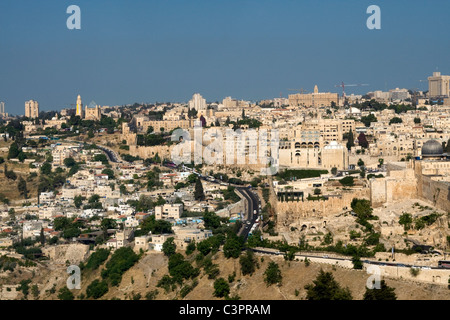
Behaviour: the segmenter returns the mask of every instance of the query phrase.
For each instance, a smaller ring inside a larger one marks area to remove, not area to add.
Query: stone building
[[[96,121],[101,120],[101,110],[100,106],[96,105],[95,102],[91,102],[89,106],[85,106],[84,119],[87,120],[94,120]]]
[[[333,103],[337,105],[339,104],[339,94],[335,93],[323,92],[319,92],[317,85],[316,85],[313,93],[303,94],[297,94],[289,95],[289,105],[292,107],[322,107],[331,106]]]

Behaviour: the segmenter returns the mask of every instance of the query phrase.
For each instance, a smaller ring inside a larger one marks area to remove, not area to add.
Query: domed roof
[[[422,156],[433,156],[442,155],[443,153],[443,149],[442,145],[439,141],[435,140],[429,140],[423,145],[422,150]]]

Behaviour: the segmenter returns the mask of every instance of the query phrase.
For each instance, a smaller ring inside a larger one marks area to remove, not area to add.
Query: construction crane
[[[369,86],[369,84],[345,84],[343,81],[341,84],[337,85],[334,86],[337,87],[342,87],[343,94],[341,95],[345,98],[346,94],[345,96],[345,87],[354,87],[365,86]]]

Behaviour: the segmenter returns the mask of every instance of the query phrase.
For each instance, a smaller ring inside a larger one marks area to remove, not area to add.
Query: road
[[[241,228],[238,233],[238,236],[243,236],[246,241],[252,227],[256,222],[260,213],[260,201],[257,195],[252,191],[250,187],[239,187],[235,189],[247,200],[247,211],[245,215],[245,219],[243,219]]]
[[[107,147],[100,145],[95,145],[106,154],[109,159],[110,162],[117,163],[122,162],[122,161],[116,153],[112,150]],[[65,140],[60,142],[67,142],[72,143],[81,144],[85,145],[86,143],[81,141],[71,140]]]
[[[242,236],[246,241],[252,227],[256,222],[260,213],[260,200],[256,193],[253,192],[250,186],[245,187],[241,185],[235,185],[228,183],[225,184],[229,186],[235,187],[236,191],[242,195],[247,201],[247,209],[245,213],[241,228],[236,235]],[[183,166],[184,170],[190,171],[197,175],[201,180],[223,185],[226,183],[213,177],[209,177],[202,175],[194,170],[188,167]],[[169,167],[173,169],[173,167],[167,166]]]

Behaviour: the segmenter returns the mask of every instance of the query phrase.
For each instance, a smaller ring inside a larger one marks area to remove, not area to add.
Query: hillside
[[[331,265],[312,263],[307,267],[304,262],[298,261],[286,262],[283,258],[257,255],[259,267],[253,275],[242,276],[238,259],[226,259],[222,253],[217,253],[213,258],[213,263],[219,266],[220,272],[218,276],[227,279],[233,272],[237,273],[235,279],[230,285],[231,291],[230,296],[238,295],[243,300],[301,300],[306,298],[305,285],[312,283],[321,268],[332,273],[341,286],[349,288],[354,299],[362,299],[365,289],[365,284],[369,276],[366,272],[337,267],[334,271]],[[146,254],[129,270],[124,274],[119,287],[109,287],[109,291],[100,299],[107,299],[118,298],[123,300],[131,299],[139,294],[143,300],[148,293],[157,290],[156,300],[164,300],[181,299],[179,285],[173,292],[167,292],[163,289],[155,287],[159,280],[168,273],[167,264],[167,259],[163,254],[154,252]],[[385,279],[388,285],[395,288],[398,300],[450,300],[450,290],[443,286],[427,284],[404,280]],[[57,299],[58,290],[65,285],[67,276],[64,265],[58,267],[44,268],[40,267],[34,274],[31,285],[38,283],[40,291],[39,299]],[[213,296],[214,289],[214,280],[208,279],[203,270],[198,278],[198,285],[183,299],[188,300],[207,300],[218,299]],[[271,260],[279,264],[283,279],[281,286],[274,285],[267,287],[264,281],[264,273]],[[100,279],[101,266],[98,270],[82,273],[82,289],[72,291],[77,299],[81,293],[85,294],[87,286],[95,279]],[[30,277],[29,272],[6,277],[1,280],[1,284],[11,284],[11,280],[18,284],[21,279]],[[194,260],[195,253],[190,256],[190,260]],[[20,298],[22,294],[20,293],[16,298]],[[195,267],[195,261],[191,262]]]

